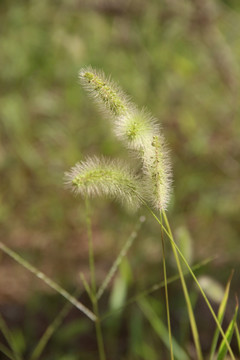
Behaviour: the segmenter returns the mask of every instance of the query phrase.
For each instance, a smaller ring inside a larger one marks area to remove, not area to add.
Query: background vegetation
[[[192,264],[217,254],[216,259],[201,271],[225,285],[231,269],[235,269],[231,297],[234,305],[234,293],[239,292],[239,219],[240,203],[239,180],[240,171],[239,72],[240,50],[239,37],[240,25],[240,3],[236,0],[150,0],[98,0],[26,1],[0,0],[0,173],[0,208],[1,240],[70,291],[81,284],[79,273],[84,272],[88,277],[88,265],[84,203],[63,188],[63,173],[87,155],[97,154],[125,158],[127,153],[111,134],[108,121],[101,116],[78,84],[77,75],[79,68],[89,64],[111,75],[140,106],[148,108],[160,121],[170,148],[174,175],[174,188],[169,215],[175,235]],[[47,326],[60,311],[65,301],[6,256],[0,255],[0,312],[11,329],[21,352],[27,356]],[[147,218],[113,286],[102,300],[102,309],[118,307],[125,301],[126,296],[137,293],[162,279],[159,238],[159,229],[146,213]],[[109,359],[159,359],[164,347],[155,333],[147,328],[148,324],[137,305],[133,304],[124,311],[106,321],[104,329]],[[93,231],[99,283],[144,211],[130,215],[116,203],[95,199],[92,203]],[[45,350],[43,359],[95,359],[97,352],[92,324],[82,314],[72,310]],[[191,353],[191,341],[182,293],[178,282],[170,286],[170,301],[174,322],[173,333]],[[212,332],[210,316],[193,287],[202,343],[207,351]],[[164,317],[163,293],[156,294],[150,300]],[[176,273],[170,256],[169,260],[170,274]]]

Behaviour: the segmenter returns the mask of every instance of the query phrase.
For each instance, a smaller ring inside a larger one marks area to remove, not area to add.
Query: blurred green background
[[[126,159],[130,156],[116,140],[110,130],[108,119],[101,115],[79,85],[77,76],[80,68],[89,64],[102,70],[119,84],[140,107],[146,107],[159,119],[171,151],[174,179],[173,194],[168,213],[176,238],[187,246],[193,263],[217,254],[217,258],[205,272],[224,285],[232,267],[236,269],[232,293],[238,291],[240,250],[239,241],[240,223],[239,219],[240,203],[239,180],[240,171],[239,72],[240,50],[240,3],[236,0],[115,0],[54,0],[0,0],[0,191],[0,239],[40,269],[70,290],[81,284],[79,273],[84,272],[88,277],[88,265],[84,202],[63,188],[63,173],[87,155],[99,154]],[[103,199],[92,200],[92,214],[94,241],[99,281],[101,280],[135,225],[139,216],[145,214],[147,218],[122,272],[130,291],[143,289],[161,279],[159,229],[144,209],[135,214],[129,214],[117,204]],[[15,332],[24,354],[28,351],[65,302],[12,260],[1,254],[0,263],[0,298],[1,312]],[[96,348],[92,326],[77,311],[73,313],[46,350],[44,359],[96,359]],[[142,359],[146,358],[159,359],[151,346],[140,352],[137,345],[142,334],[136,334],[136,329],[142,329],[143,319],[134,306],[121,319],[107,325],[105,331],[113,336],[107,347],[112,359]],[[170,295],[179,296],[178,306],[173,302],[176,320],[176,333],[180,319],[177,310],[184,302],[178,284],[170,288]],[[203,335],[209,321],[209,313],[200,325]],[[107,295],[102,307],[107,307]],[[154,337],[148,341],[156,342]]]

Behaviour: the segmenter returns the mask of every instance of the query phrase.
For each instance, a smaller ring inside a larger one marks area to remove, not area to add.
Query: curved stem
[[[167,316],[168,330],[169,338],[170,352],[171,360],[174,360],[173,350],[172,339],[171,322],[170,317],[169,302],[168,293],[167,278],[167,274],[165,256],[165,251],[164,238],[162,226],[162,212],[160,211],[161,230],[161,238],[162,252],[163,264],[164,282],[165,295],[166,305]]]
[[[168,237],[171,243],[173,248],[175,248],[185,264],[198,287],[210,311],[223,338],[225,342],[232,360],[236,360],[228,341],[224,332],[211,305],[201,286],[193,272],[190,266],[182,253],[176,244],[173,238],[170,226],[165,211],[163,211],[163,214],[164,218],[167,228],[167,232],[169,235]],[[158,218],[158,222],[161,226],[161,224]]]
[[[189,294],[185,280],[183,272],[179,258],[178,253],[173,243],[171,242],[172,249],[173,251],[181,281],[182,286],[185,299],[187,306],[188,313],[194,341],[198,358],[199,360],[203,360],[203,356],[202,354],[198,331],[192,306]],[[166,222],[166,215],[165,212],[163,214],[164,216],[168,231],[172,239],[173,239],[172,233],[168,222]],[[161,223],[162,225],[162,221],[161,219]]]

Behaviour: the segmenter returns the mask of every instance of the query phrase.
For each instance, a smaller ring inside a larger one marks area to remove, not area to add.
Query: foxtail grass
[[[140,194],[140,182],[135,174],[119,161],[113,161],[108,159],[95,157],[93,158],[87,158],[87,160],[76,164],[70,171],[65,173],[65,183],[74,193],[83,195],[87,198],[97,196],[104,196],[116,199],[128,206],[135,209],[139,207],[141,197]]]
[[[120,187],[120,183],[124,178],[124,186],[121,186],[121,198],[133,204],[133,197],[138,199],[140,203],[146,206],[160,225],[165,293],[171,360],[174,358],[172,346],[172,340],[170,314],[167,285],[167,275],[163,231],[170,242],[177,266],[186,303],[198,360],[203,359],[197,326],[182,268],[182,261],[185,265],[196,283],[212,315],[223,338],[224,343],[232,359],[234,359],[234,355],[230,346],[228,340],[208,299],[190,266],[178,247],[175,243],[166,213],[171,193],[172,174],[168,151],[163,134],[160,127],[150,114],[145,111],[139,110],[135,104],[125,95],[123,91],[110,80],[101,72],[88,67],[80,70],[79,76],[82,84],[94,101],[98,103],[111,120],[113,131],[117,137],[129,149],[135,152],[142,166],[142,175],[134,178],[134,186],[132,180],[125,182],[125,176],[115,168],[116,177],[108,168],[98,172],[97,176],[91,168],[94,162],[88,161],[77,166],[67,174],[67,183],[76,188],[76,192],[85,196],[92,195],[109,195],[117,198]],[[155,215],[151,207],[160,212],[160,219]],[[90,170],[91,177],[86,176],[86,172]]]

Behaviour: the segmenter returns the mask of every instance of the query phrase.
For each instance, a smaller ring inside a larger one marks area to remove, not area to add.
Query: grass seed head
[[[126,146],[130,149],[136,150],[140,150],[144,148],[151,140],[153,136],[158,130],[158,126],[155,120],[145,111],[140,111],[136,109],[136,110],[128,112],[124,115],[117,118],[115,122],[115,133],[118,138],[124,142]]]
[[[109,79],[107,79],[104,73],[97,71],[90,67],[87,67],[80,70],[79,74],[79,78],[82,85],[87,91],[89,94],[100,107],[103,111],[107,111],[110,115],[114,117],[123,115],[127,113],[132,106],[128,98],[122,91],[114,82]]]
[[[129,100],[119,88],[101,72],[98,72],[90,67],[81,70],[79,74],[80,81],[101,108],[109,113],[114,120],[113,125],[116,136],[122,141],[128,149],[134,150],[137,155],[141,160],[143,165],[144,181],[144,186],[140,188],[132,174],[127,171],[122,165],[97,159],[90,159],[86,162],[77,164],[67,175],[68,183],[70,183],[75,192],[88,196],[101,195],[107,195],[118,198],[128,203],[135,203],[143,189],[145,200],[149,200],[157,210],[166,210],[169,201],[172,175],[170,163],[163,136],[155,119],[145,111],[141,111],[133,104]]]
[[[157,210],[166,210],[169,202],[170,196],[171,191],[172,175],[168,152],[162,135],[154,135],[151,142],[148,146],[143,149],[143,167],[145,175],[145,192],[146,196]]]
[[[86,197],[105,196],[116,199],[132,208],[137,208],[140,204],[140,192],[141,187],[138,178],[125,166],[119,162],[103,159],[105,158],[98,159],[100,158],[90,158],[75,165],[69,172],[65,173],[65,184],[75,193]]]

